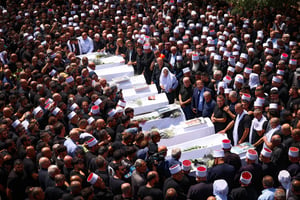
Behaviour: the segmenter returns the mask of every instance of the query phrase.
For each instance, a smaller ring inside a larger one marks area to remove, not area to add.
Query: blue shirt
[[[210,102],[207,102],[205,101],[202,114],[203,117],[211,117],[212,114],[216,105],[216,101],[212,99]]]
[[[262,193],[259,197],[258,200],[272,200],[274,199],[275,189],[276,188],[268,188],[263,190],[262,189]]]

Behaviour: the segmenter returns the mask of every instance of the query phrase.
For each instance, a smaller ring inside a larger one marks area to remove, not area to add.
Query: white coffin
[[[166,139],[161,139],[158,145],[172,146],[177,144],[186,142],[199,139],[200,138],[215,134],[215,130],[213,124],[209,118],[202,118],[205,122],[205,123],[198,125],[196,125],[187,129],[183,128],[185,127],[185,122],[181,122],[179,125],[175,126],[171,126],[167,129],[161,130],[161,132],[170,132],[167,130],[172,130],[174,136]]]
[[[96,70],[93,71],[99,76],[97,77],[102,77],[106,79],[108,81],[112,81],[112,79],[124,76],[128,76],[129,77],[134,76],[134,71],[132,66],[125,65],[122,65],[114,67],[110,68],[107,68]]]
[[[146,83],[145,79],[143,75],[139,75],[137,76],[127,77],[128,79],[126,80],[122,79],[122,77],[114,79],[110,82],[109,83],[109,84],[113,84],[117,85],[119,89],[123,89],[123,90],[127,89],[134,88],[135,85],[139,85],[146,84]]]
[[[181,115],[177,117],[173,118],[171,117],[159,118],[156,117],[159,117],[159,113],[156,111],[149,113],[135,116],[133,120],[137,120],[139,121],[143,119],[150,119],[145,122],[139,124],[143,131],[149,131],[153,128],[163,129],[167,128],[172,125],[174,126],[178,125],[183,121],[185,121],[185,116],[180,106],[176,104],[169,104],[171,105],[167,105],[166,107],[180,110]],[[150,118],[157,118],[158,119],[152,119]]]
[[[133,101],[135,101],[139,99],[144,97],[148,98],[148,96],[150,96],[158,94],[158,92],[155,84],[148,85],[144,84],[142,84],[140,85],[135,85],[134,88],[131,88],[123,90],[123,97],[126,102]],[[152,111],[155,109],[151,110]],[[136,87],[138,86],[138,88]]]
[[[146,96],[139,98],[134,99],[136,100],[127,101],[126,103],[126,107],[130,107],[134,109],[134,114],[137,115],[138,115],[151,112],[155,110],[165,106],[169,104],[167,97],[165,93],[162,93],[158,94],[152,95],[155,96],[155,100],[149,100],[147,95],[144,95]],[[123,94],[124,96],[126,93],[124,91],[127,91],[125,90],[124,89]]]
[[[180,160],[183,161],[183,160],[196,159],[204,157],[205,155],[212,154],[213,150],[218,150],[222,148],[222,141],[223,139],[227,139],[227,135],[225,134],[214,134],[212,135],[192,140],[182,143],[181,144],[179,140],[177,144],[172,146],[168,146],[168,151],[167,158],[171,158],[171,152],[173,148],[177,147],[181,148],[182,153],[181,156]],[[197,149],[189,151],[184,151],[184,150],[195,146],[202,146],[202,148]]]

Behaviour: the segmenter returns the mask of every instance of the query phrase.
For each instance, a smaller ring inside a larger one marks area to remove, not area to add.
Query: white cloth
[[[163,86],[164,89],[167,94],[169,91],[169,89],[175,89],[177,87],[178,83],[178,82],[174,74],[170,72],[168,68],[166,67],[164,67],[161,72],[160,77],[160,86]],[[168,70],[168,75],[166,76],[164,76],[164,70]]]
[[[251,73],[249,77],[249,85],[251,89],[258,86],[260,84],[259,75],[255,73]]]
[[[79,37],[79,44],[81,48],[82,54],[92,53],[94,49],[94,47],[93,40],[88,36],[85,40],[81,37]]]
[[[249,143],[253,144],[251,143],[253,136],[253,130],[257,131],[261,131],[263,129],[263,125],[265,121],[267,121],[266,117],[263,114],[262,117],[259,121],[257,118],[254,118],[252,121],[252,122],[250,130],[249,139]]]
[[[233,134],[234,146],[238,144],[238,127],[241,120],[247,112],[244,110],[243,110],[242,114],[238,114],[236,117],[234,125]]]
[[[197,71],[198,71],[200,63],[192,63],[192,71],[196,72]]]
[[[76,46],[75,48],[75,44],[70,44],[70,39],[68,42],[67,40],[67,45],[70,52],[75,52]],[[82,54],[81,45],[78,44],[79,52],[79,54]]]
[[[170,63],[173,67],[174,66],[176,61],[176,55],[171,54]]]
[[[267,137],[267,141],[270,142],[273,135],[276,131],[280,130],[281,126],[279,124],[277,127],[269,130],[265,135]],[[264,142],[263,147],[264,148],[268,148],[266,144]]]

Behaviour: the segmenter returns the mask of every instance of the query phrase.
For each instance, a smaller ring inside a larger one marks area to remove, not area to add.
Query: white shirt
[[[77,38],[79,39],[79,44],[81,48],[82,54],[85,54],[93,52],[94,48],[93,41],[90,37],[86,37],[88,38],[84,40],[82,37]]]

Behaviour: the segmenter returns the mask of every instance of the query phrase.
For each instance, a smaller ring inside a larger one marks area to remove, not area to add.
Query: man
[[[249,131],[251,124],[251,118],[243,108],[241,103],[237,103],[235,106],[236,116],[233,129],[233,137],[234,145],[240,144],[246,141],[248,141],[248,137]],[[231,122],[232,124],[234,123],[232,122]]]
[[[252,121],[250,129],[249,139],[249,143],[254,144],[263,136],[266,130],[268,121],[266,117],[263,115],[261,110],[259,109],[255,109],[254,112],[254,118]],[[262,145],[258,145],[260,146],[256,146],[256,147],[259,152],[262,148]]]
[[[263,148],[263,150],[261,152],[259,159],[261,163],[262,167],[262,175],[264,176],[268,175],[273,177],[273,179],[274,181],[278,172],[277,166],[271,161],[272,150],[271,150],[267,148]]]
[[[187,120],[192,119],[194,115],[194,114],[192,110],[191,106],[193,91],[191,82],[189,77],[184,77],[183,79],[183,83],[179,91],[179,99],[180,105],[185,115],[186,119]]]
[[[178,195],[177,198],[179,200],[186,200],[186,195],[184,192],[182,187],[181,186],[181,182],[183,177],[183,173],[179,164],[175,164],[177,165],[174,165],[169,168],[171,175],[171,177],[167,178],[164,183],[163,190],[164,196],[166,196],[168,189],[173,188],[175,189]]]
[[[79,45],[81,50],[81,54],[87,54],[93,52],[94,48],[93,40],[88,36],[86,32],[83,32],[81,36],[78,40],[79,40]]]
[[[209,117],[209,118],[211,117],[213,112],[216,105],[216,102],[213,98],[212,100],[212,95],[210,91],[205,91],[204,93],[204,97],[205,103],[204,101],[204,106],[202,114],[202,117]]]
[[[73,157],[75,156],[75,151],[80,147],[77,144],[77,143],[79,139],[79,133],[77,129],[72,129],[69,134],[69,138],[66,140],[65,139],[64,146],[68,147],[67,148],[67,151],[69,155]]]
[[[197,184],[193,185],[190,187],[187,195],[187,199],[192,200],[206,200],[209,196],[213,195],[213,184],[207,182],[207,170],[206,166],[199,166],[196,171],[196,180]]]
[[[236,172],[240,169],[241,165],[241,160],[239,156],[239,155],[236,154],[231,152],[231,141],[229,139],[226,139],[222,140],[222,148],[224,152],[225,156],[224,159],[225,163],[227,163],[233,166],[234,166]]]
[[[144,64],[144,76],[147,84],[151,84],[152,70],[154,70],[150,68],[151,63],[154,61],[154,54],[150,48],[150,44],[145,44],[143,48],[144,48],[144,54],[143,58]]]
[[[224,110],[225,104],[225,100],[224,96],[220,95],[217,98],[217,104],[214,109],[214,111],[211,117],[211,121],[213,122],[215,128],[215,132],[217,133],[223,130],[227,127],[228,123],[229,123],[230,117]]]
[[[54,200],[59,199],[63,196],[64,193],[67,193],[67,187],[65,185],[65,176],[62,174],[58,174],[56,175],[55,176],[55,186],[48,187],[45,191],[45,195],[46,199],[50,200]]]
[[[144,160],[140,159],[137,159],[135,162],[134,167],[135,165],[135,171],[133,171],[131,178],[131,183],[133,194],[133,195],[136,199],[138,191],[139,187],[140,187],[146,184],[146,180],[145,175],[147,168],[147,164]]]
[[[143,186],[140,187],[137,194],[138,195],[138,199],[141,200],[145,198],[143,197],[150,196],[155,200],[163,200],[163,194],[161,190],[162,189],[156,188],[156,186],[159,182],[159,176],[157,172],[155,171],[149,171],[147,175],[147,184]]]
[[[264,176],[262,182],[264,189],[263,191],[262,189],[262,193],[258,198],[258,200],[263,200],[274,199],[275,193],[275,188],[273,187],[274,183],[273,178],[270,176]]]
[[[81,45],[79,45],[78,39],[76,37],[72,37],[67,43],[68,48],[70,52],[72,52],[76,55],[80,55],[82,54],[81,49]]]
[[[180,162],[181,153],[181,149],[178,147],[174,147],[176,148],[173,148],[171,153],[171,157],[168,161],[168,166],[169,168],[174,165],[179,164],[181,167],[181,160]]]
[[[288,193],[288,195],[287,195],[289,200],[291,199],[291,200],[295,199],[295,200],[300,198],[300,180],[297,178],[293,180],[291,184],[291,188]]]
[[[251,184],[252,175],[250,172],[246,171],[245,171],[241,174],[240,179],[240,187],[236,188],[235,188],[231,191],[230,196],[233,200],[244,199],[252,200],[256,200],[258,195],[257,194],[255,190]]]
[[[258,193],[259,192],[260,192],[262,188],[261,182],[262,178],[262,168],[260,164],[256,163],[258,156],[257,152],[253,149],[249,149],[246,154],[246,165],[241,167],[235,178],[235,180],[239,180],[240,175],[245,171],[249,171],[251,174],[255,174],[256,175],[252,177],[251,185],[252,183]]]
[[[287,168],[287,170],[290,174],[293,177],[297,175],[300,171],[299,158],[299,148],[295,147],[290,147],[289,150],[288,155],[290,164],[289,165]]]
[[[13,199],[25,199],[26,196],[25,191],[27,186],[29,186],[28,183],[28,181],[26,181],[26,177],[24,172],[24,168],[23,164],[21,160],[17,159],[14,163],[14,167],[13,168],[10,172],[8,176],[7,183],[7,187],[6,191],[8,199],[12,200]]]
[[[235,169],[233,166],[226,163],[225,163],[224,159],[225,155],[223,150],[217,150],[213,151],[214,162],[214,166],[208,170],[208,174],[207,178],[209,182],[212,182],[219,179],[225,179],[228,184],[229,188],[232,188],[233,186],[233,181],[232,177],[234,177],[235,173]]]
[[[106,186],[104,182],[101,177],[94,173],[90,173],[87,179],[87,183],[88,181],[92,186],[95,195],[94,198],[97,199],[105,199],[112,200],[113,198],[113,194]]]
[[[196,86],[193,91],[192,102],[192,110],[196,117],[201,117],[202,115],[203,110],[204,106],[205,99],[204,98],[204,92],[209,90],[208,88],[204,87],[204,84],[202,80],[197,80],[196,82]]]

